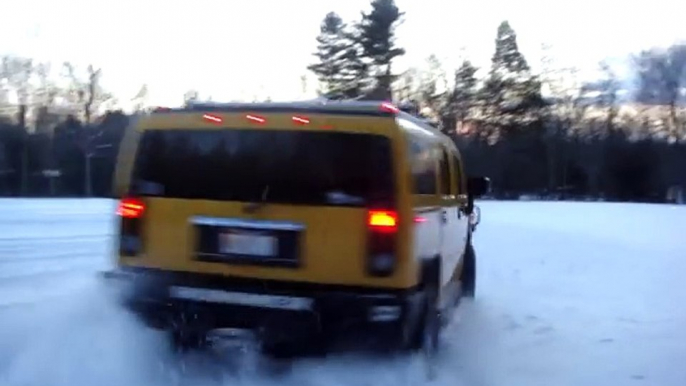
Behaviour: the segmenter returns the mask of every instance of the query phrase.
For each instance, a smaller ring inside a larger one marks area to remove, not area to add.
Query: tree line
[[[396,43],[395,34],[405,16],[393,0],[372,0],[370,10],[362,13],[359,20],[347,23],[333,11],[323,17],[312,64],[307,68],[318,77],[321,96],[333,99],[392,100],[428,120],[452,138],[463,152],[470,173],[491,176],[494,197],[511,198],[525,194],[559,198],[602,198],[608,200],[663,202],[673,200],[675,188],[686,188],[686,45],[675,45],[666,49],[649,49],[634,55],[633,68],[636,80],[631,94],[623,93],[623,82],[606,63],[600,63],[601,78],[591,82],[580,79],[575,68],[559,68],[549,47],[536,73],[519,49],[515,29],[505,20],[494,33],[495,41],[490,68],[478,68],[466,57],[450,76],[434,55],[425,62],[398,74],[393,62],[406,51]],[[0,196],[108,196],[120,140],[130,118],[117,108],[117,99],[101,87],[102,72],[93,66],[82,68],[64,62],[57,77],[50,65],[7,55],[0,66]],[[146,85],[134,98],[136,111],[146,109]],[[198,100],[198,93],[190,90],[183,100]]]
[[[111,181],[119,142],[128,123],[128,116],[116,108],[118,100],[101,86],[102,71],[94,66],[79,68],[70,63],[63,63],[59,75],[49,63],[40,63],[28,58],[4,56],[0,65],[0,196],[101,196],[110,194]],[[133,100],[137,110],[142,110],[147,87],[143,86]]]
[[[393,99],[398,103],[407,105],[452,137],[464,154],[470,173],[491,176],[493,183],[493,195],[500,198],[511,198],[526,194],[556,198],[597,198],[609,200],[660,202],[676,200],[675,192],[686,187],[686,44],[675,45],[667,49],[650,49],[633,56],[634,85],[628,94],[610,65],[602,61],[599,65],[601,76],[596,81],[583,81],[575,68],[558,68],[548,45],[539,72],[534,72],[518,46],[516,31],[504,20],[495,32],[495,43],[490,69],[479,69],[468,59],[464,59],[450,81],[435,55],[429,57],[423,69],[412,68],[401,74],[391,72],[393,59],[406,52],[395,44],[394,35],[403,15],[392,0],[372,0],[370,13],[363,13],[360,21],[348,25],[334,12],[328,13],[322,21],[315,54],[316,62],[308,67],[319,79],[322,95],[331,98],[369,99]]]

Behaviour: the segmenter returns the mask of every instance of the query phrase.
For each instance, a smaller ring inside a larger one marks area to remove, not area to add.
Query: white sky
[[[83,67],[91,63],[103,69],[105,86],[125,102],[134,96],[143,83],[148,83],[150,105],[180,105],[185,91],[194,88],[218,101],[270,96],[274,100],[303,98],[300,76],[307,74],[306,65],[312,62],[320,22],[327,11],[336,11],[346,20],[358,20],[360,11],[367,9],[370,0],[119,0],[115,1],[71,0],[2,0],[3,19],[0,25],[0,54],[15,54],[53,61],[56,65],[67,59]],[[487,66],[493,51],[497,25],[506,18],[517,32],[520,46],[532,66],[537,66],[541,57],[540,43],[552,43],[558,63],[575,65],[587,71],[596,69],[598,61],[606,57],[623,58],[628,54],[655,45],[667,45],[686,38],[686,0],[577,0],[573,1],[459,0],[395,0],[405,13],[405,22],[398,28],[398,44],[407,49],[407,55],[397,62],[396,70],[404,70],[408,65],[421,66],[430,54],[436,54],[451,73],[463,54],[479,65]],[[314,93],[315,85],[310,81],[310,92]]]

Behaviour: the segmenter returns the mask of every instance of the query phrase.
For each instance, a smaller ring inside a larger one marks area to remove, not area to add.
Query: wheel
[[[464,297],[471,298],[475,298],[476,280],[476,257],[474,249],[470,241],[466,249],[464,257],[464,262],[460,280],[461,280],[462,289],[462,293]]]
[[[421,319],[411,337],[408,348],[413,351],[419,351],[433,355],[438,348],[439,335],[441,327],[438,306],[437,308],[438,294],[437,289],[433,285],[426,289],[426,298],[421,317]]]
[[[438,296],[437,289],[433,288],[427,291],[427,301],[422,330],[422,350],[427,356],[434,357],[438,351],[441,326],[439,312],[437,305],[437,300]]]
[[[173,349],[178,352],[186,352],[197,349],[203,348],[207,343],[207,338],[205,333],[198,332],[180,329],[173,329],[170,333],[170,338]]]
[[[437,362],[440,346],[440,340],[441,324],[440,315],[438,307],[438,289],[433,286],[427,289],[427,301],[425,307],[425,312],[421,328],[421,352],[427,378],[432,381],[436,376],[437,372]]]

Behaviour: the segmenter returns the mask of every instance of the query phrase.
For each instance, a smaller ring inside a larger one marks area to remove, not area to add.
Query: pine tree
[[[517,131],[540,123],[541,108],[545,105],[541,95],[541,82],[531,74],[530,69],[524,57],[519,51],[515,32],[510,26],[508,22],[504,21],[499,25],[496,41],[496,49],[492,59],[492,64],[489,76],[484,86],[482,95],[483,105],[483,114],[491,135],[502,136],[510,132]]]
[[[342,67],[341,57],[345,53],[346,47],[343,30],[345,26],[341,18],[335,12],[330,12],[325,17],[320,28],[320,34],[316,39],[318,43],[317,51],[314,55],[319,59],[319,62],[308,66],[308,69],[315,73],[322,86],[325,93],[335,93],[340,91],[340,85],[339,78]]]
[[[482,91],[480,105],[482,109],[479,124],[479,134],[492,144],[499,141],[495,153],[498,174],[493,178],[498,180],[502,189],[518,192],[530,192],[538,189],[541,181],[547,180],[546,169],[547,161],[544,143],[544,128],[542,116],[544,105],[540,90],[541,86],[539,80],[532,74],[524,57],[519,51],[516,34],[507,22],[502,22],[498,29],[491,69]]]
[[[342,19],[335,12],[330,12],[325,17],[321,25],[320,34],[316,39],[318,43],[317,51],[314,55],[318,58],[319,62],[308,66],[309,70],[315,73],[323,88],[323,93],[330,98],[337,98],[342,97],[353,98],[360,95],[367,79],[367,68],[361,59],[361,48],[356,42],[352,33],[348,31]]]
[[[393,0],[373,0],[371,4],[372,8],[371,13],[362,13],[362,19],[357,27],[359,32],[358,39],[363,51],[365,58],[371,62],[373,73],[377,80],[377,90],[388,98],[391,98],[391,84],[394,79],[391,66],[394,59],[405,54],[405,50],[395,46],[395,29],[400,19],[403,15]]]
[[[464,60],[455,74],[455,81],[452,92],[449,97],[448,106],[448,110],[451,116],[457,120],[458,125],[462,125],[471,115],[471,113],[477,102],[477,80],[475,75],[478,70],[469,60]]]
[[[496,71],[505,71],[511,73],[517,74],[529,72],[530,69],[524,57],[519,51],[516,34],[507,21],[503,21],[498,28],[496,43],[496,49],[492,59],[492,69]]]

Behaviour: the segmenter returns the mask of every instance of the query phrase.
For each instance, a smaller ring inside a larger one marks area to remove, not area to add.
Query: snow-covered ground
[[[686,241],[686,207],[589,203],[482,202],[482,221],[475,238],[478,256],[478,292],[476,301],[464,304],[456,321],[445,331],[445,349],[440,359],[439,375],[431,384],[457,386],[657,385],[662,386],[686,386]],[[165,349],[163,336],[142,327],[114,306],[95,273],[110,264],[113,202],[105,200],[0,200],[0,385],[45,386],[240,385],[349,386],[426,385],[420,359],[411,357],[381,358],[357,354],[339,354],[327,359],[303,360],[295,364],[292,372],[279,378],[256,373],[249,359],[240,371],[229,365],[231,358],[210,356],[175,358]]]

